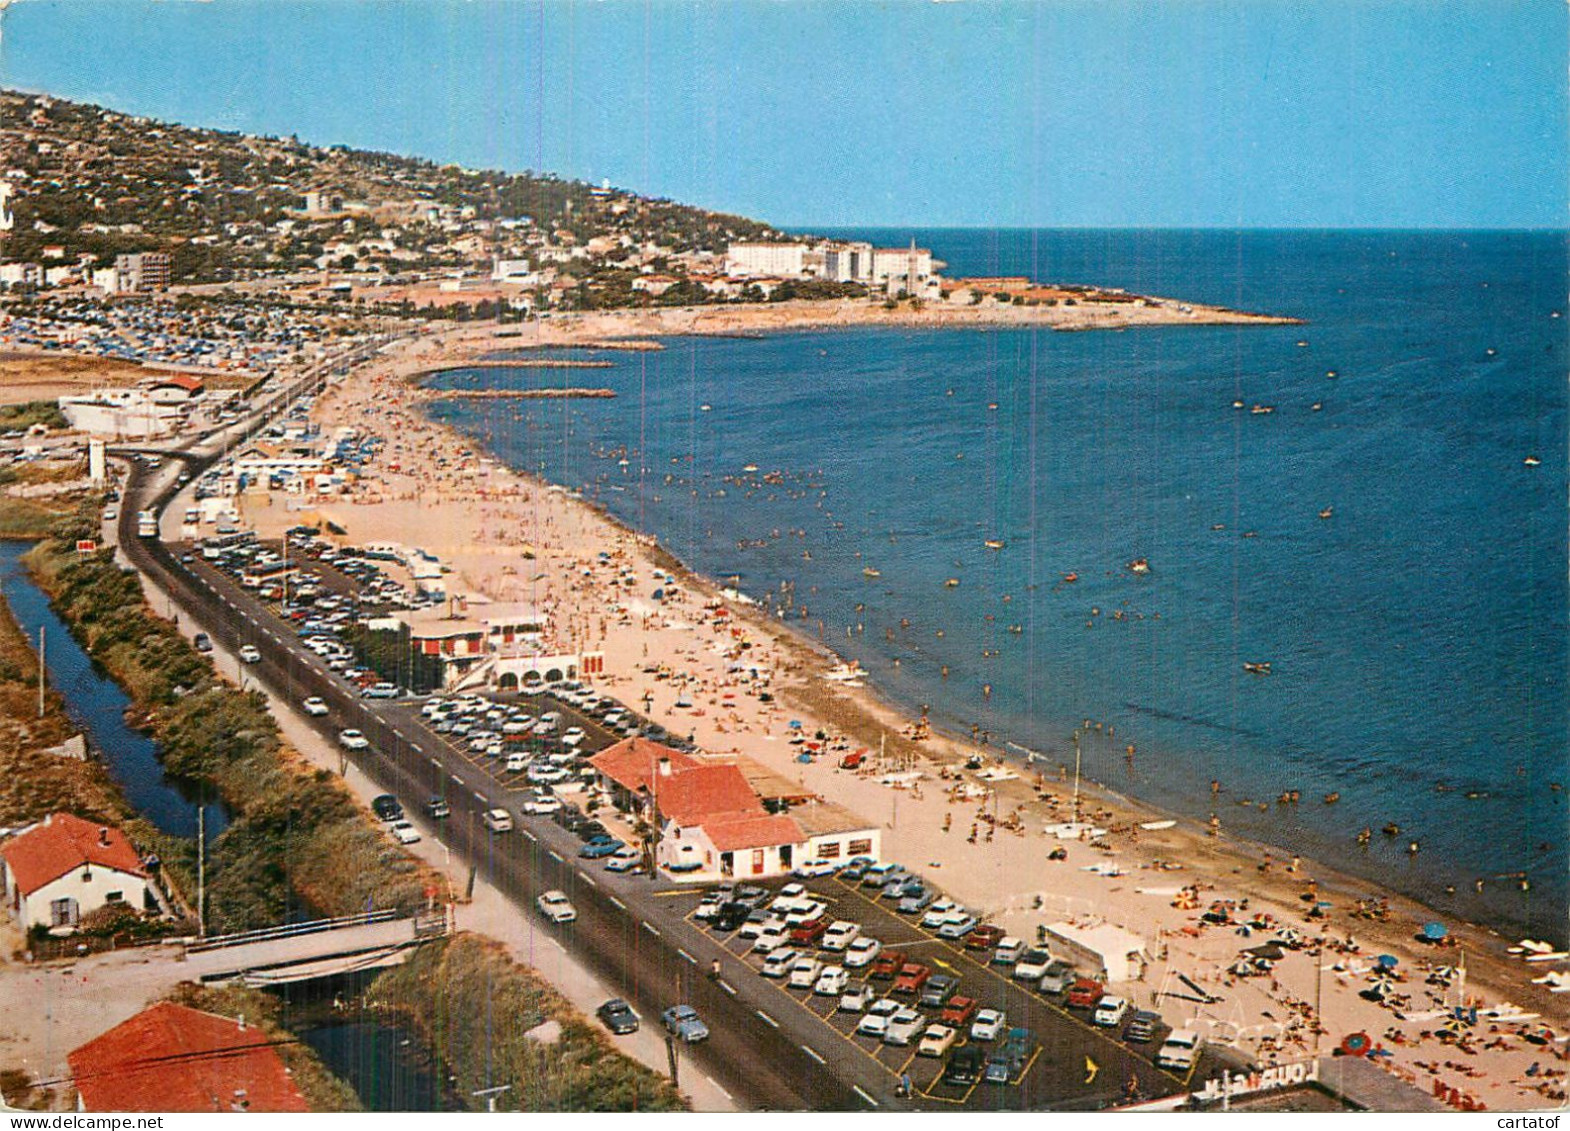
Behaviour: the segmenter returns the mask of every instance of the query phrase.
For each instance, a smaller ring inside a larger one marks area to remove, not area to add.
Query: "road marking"
[[[583,882],[592,888],[597,889],[598,886],[595,880],[587,873],[580,869],[578,873]]]
[[[878,1102],[868,1093],[858,1085],[852,1085],[854,1091],[865,1101],[875,1107],[880,1106]]]
[[[762,1010],[755,1010],[756,1015],[766,1023],[776,1029],[780,1028],[779,1023]]]
[[[552,849],[547,851],[551,857],[559,863],[563,863],[563,857],[558,852]]]
[[[647,921],[645,920],[641,922],[643,928],[656,937],[660,937],[660,931]]]
[[[736,989],[730,984],[722,979],[718,979],[718,985],[728,994],[734,997],[737,993]]]
[[[692,955],[682,948],[677,948],[680,956],[691,964],[696,965],[697,961]]]
[[[609,896],[609,901],[622,911],[626,910],[625,904],[615,896]]]
[[[823,1057],[808,1045],[802,1044],[801,1047],[806,1054],[821,1065],[826,1063]]]
[[[464,784],[460,776],[456,774],[450,774],[450,779],[455,783],[460,785]],[[484,797],[479,797],[483,801]],[[481,795],[475,794],[478,797]]]
[[[473,791],[473,796],[483,804],[488,804],[488,799],[482,794],[477,791]]]
[[[537,842],[538,838],[532,833],[526,829],[520,828],[520,831],[522,835],[532,842]]]
[[[728,1100],[732,1100],[733,1098],[728,1091],[727,1091],[710,1077],[705,1076],[709,1083],[722,1095]]]

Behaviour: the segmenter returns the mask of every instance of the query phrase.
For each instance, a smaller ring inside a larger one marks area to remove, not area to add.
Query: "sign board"
[[[1208,1080],[1202,1089],[1192,1094],[1195,1101],[1203,1104],[1225,1099],[1232,1099],[1297,1086],[1315,1081],[1319,1078],[1317,1059],[1275,1066],[1249,1073],[1236,1073],[1224,1072],[1221,1077]]]
[[[88,554],[96,552],[97,548],[96,540],[86,539],[76,541],[76,552],[79,554]]]

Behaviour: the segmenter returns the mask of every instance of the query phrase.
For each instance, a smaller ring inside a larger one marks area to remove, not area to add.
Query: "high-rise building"
[[[117,293],[143,293],[167,289],[170,279],[171,258],[167,253],[144,252],[117,256],[115,265]]]

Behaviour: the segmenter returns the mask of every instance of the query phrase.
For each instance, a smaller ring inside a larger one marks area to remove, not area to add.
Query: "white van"
[[[1185,1071],[1191,1069],[1197,1060],[1201,1045],[1199,1034],[1195,1030],[1173,1030],[1157,1054],[1156,1063],[1158,1067]]]

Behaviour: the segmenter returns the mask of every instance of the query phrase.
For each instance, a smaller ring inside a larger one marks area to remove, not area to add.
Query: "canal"
[[[48,598],[33,582],[21,560],[31,547],[30,543],[0,542],[0,589],[14,617],[36,650],[41,626],[46,638],[46,666],[49,683],[63,698],[67,715],[84,733],[133,808],[163,832],[192,839],[197,835],[199,806],[203,807],[208,843],[228,826],[228,812],[216,799],[202,804],[203,785],[166,775],[153,740],[127,726],[123,715],[130,704],[130,698],[84,651],[49,605]]]

